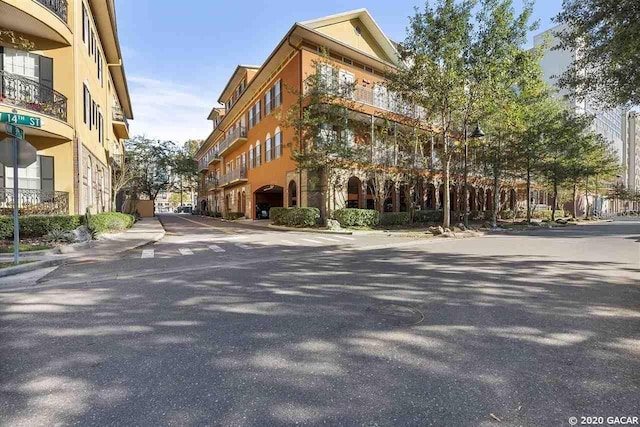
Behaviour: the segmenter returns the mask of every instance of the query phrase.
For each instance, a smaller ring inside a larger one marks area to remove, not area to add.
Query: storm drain
[[[366,311],[383,322],[391,325],[400,326],[408,326],[420,323],[425,318],[421,311],[414,307],[396,303],[382,303],[369,306]]]

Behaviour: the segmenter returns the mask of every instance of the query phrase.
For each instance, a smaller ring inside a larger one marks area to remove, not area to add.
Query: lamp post
[[[468,185],[468,143],[467,126],[465,122],[464,133],[464,171],[463,196],[464,204],[463,202],[464,214],[464,224],[468,229],[469,223],[469,208]],[[476,139],[481,138],[485,136],[484,132],[481,130],[478,123],[472,134],[470,136],[471,139]]]

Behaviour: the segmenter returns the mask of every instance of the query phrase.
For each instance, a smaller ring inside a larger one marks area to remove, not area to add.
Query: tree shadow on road
[[[416,249],[342,250],[335,246],[336,253],[286,257],[276,262],[267,256],[218,268],[105,280],[71,268],[63,278],[28,289],[8,289],[0,292],[0,363],[0,417],[9,425],[97,424],[132,425],[434,425],[493,425],[497,416],[503,425],[564,425],[568,417],[593,414],[629,415],[640,406],[640,288],[637,274],[625,264],[606,262],[589,265],[575,261],[560,262],[541,256],[476,256]],[[407,307],[423,315],[421,323],[404,322]]]

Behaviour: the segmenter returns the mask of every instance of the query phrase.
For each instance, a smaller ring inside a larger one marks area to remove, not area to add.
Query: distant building
[[[640,191],[640,112],[629,112],[628,121],[628,133],[626,149],[627,157],[626,169],[627,179],[627,184],[628,188]]]
[[[578,102],[568,89],[559,87],[557,80],[559,76],[569,69],[576,56],[575,51],[563,49],[554,49],[560,42],[557,34],[564,29],[562,24],[534,36],[534,45],[539,46],[546,44],[543,57],[541,58],[540,63],[545,81],[558,89],[557,97],[564,99],[575,112],[594,115],[593,130],[611,142],[618,155],[620,163],[626,167],[628,163],[627,124],[627,110],[622,107],[611,109],[600,109],[589,98]],[[609,208],[614,209],[613,204],[606,204],[600,208],[605,211]],[[627,173],[622,179],[627,186]]]

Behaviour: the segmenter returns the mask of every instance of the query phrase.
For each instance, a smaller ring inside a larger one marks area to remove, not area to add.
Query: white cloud
[[[181,84],[166,80],[160,80],[138,76],[133,76],[128,78],[134,115],[134,119],[130,125],[131,136],[143,134],[150,138],[164,140],[171,140],[179,143],[191,139],[205,139],[212,130],[212,124],[206,118],[215,102],[201,94],[203,88]]]

